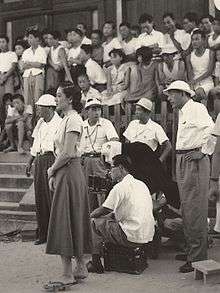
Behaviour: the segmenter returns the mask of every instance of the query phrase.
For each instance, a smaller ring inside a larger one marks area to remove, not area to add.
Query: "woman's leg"
[[[74,282],[74,277],[73,273],[71,257],[67,256],[65,256],[61,255],[61,258],[63,269],[62,281],[65,283],[70,283]]]
[[[85,262],[84,257],[83,255],[75,258],[76,260],[76,268],[74,272],[74,277],[77,279],[83,279],[87,277],[88,277],[88,272]]]

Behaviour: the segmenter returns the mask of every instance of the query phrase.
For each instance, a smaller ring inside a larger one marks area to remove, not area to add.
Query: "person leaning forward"
[[[52,193],[49,189],[47,171],[52,165],[55,159],[53,151],[54,151],[54,137],[58,127],[62,119],[59,116],[55,111],[56,105],[54,96],[47,94],[44,95],[42,95],[36,104],[38,107],[41,118],[39,119],[37,124],[33,132],[32,136],[34,140],[31,150],[31,157],[26,167],[26,173],[29,177],[30,171],[33,161],[35,166],[34,179],[35,198],[36,204],[36,210],[38,229],[37,238],[39,238],[35,241],[35,245],[46,243],[52,198]]]
[[[186,255],[177,255],[176,259],[188,261],[178,269],[180,272],[185,273],[193,271],[192,262],[199,261],[207,259],[207,227],[208,205],[208,191],[209,185],[210,163],[208,155],[213,154],[215,143],[215,138],[211,136],[211,133],[214,123],[205,106],[191,99],[195,94],[186,82],[178,80],[171,83],[163,92],[168,95],[168,99],[173,109],[179,109],[179,116],[176,146],[176,177],[180,195],[184,232],[187,244]]]

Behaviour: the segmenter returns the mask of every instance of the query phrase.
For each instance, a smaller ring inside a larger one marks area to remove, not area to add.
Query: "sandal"
[[[64,291],[68,288],[72,286],[77,284],[77,281],[76,281],[69,283],[64,283],[59,281],[51,282],[50,280],[50,282],[44,285],[43,288],[48,291],[51,292]]]

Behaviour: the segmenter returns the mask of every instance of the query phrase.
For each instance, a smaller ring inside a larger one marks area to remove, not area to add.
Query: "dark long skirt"
[[[45,241],[47,238],[47,234],[50,215],[51,206],[52,200],[52,193],[49,189],[48,182],[47,170],[51,167],[54,162],[55,158],[52,152],[42,155],[38,155],[35,159],[35,164],[34,185],[35,193],[36,211],[37,221],[38,227],[37,236],[40,240]]]
[[[57,171],[55,178],[56,184],[53,199],[49,224],[46,253],[67,256],[74,256],[79,257],[86,253],[90,253],[91,243],[91,233],[90,218],[87,188],[85,178],[81,167],[80,158],[73,158],[63,167]]]

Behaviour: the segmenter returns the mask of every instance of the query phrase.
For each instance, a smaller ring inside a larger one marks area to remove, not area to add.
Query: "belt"
[[[85,157],[89,157],[94,158],[101,157],[101,153],[90,152],[88,153],[84,153],[83,156]]]
[[[38,156],[51,155],[55,156],[53,155],[55,154],[51,151],[47,151],[45,152],[41,152],[37,153]]]
[[[195,149],[181,150],[176,150],[176,152],[174,153],[179,154],[186,154],[193,151],[201,151],[201,148],[193,148]]]

